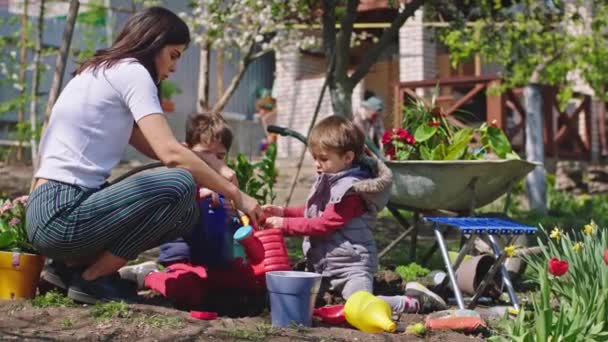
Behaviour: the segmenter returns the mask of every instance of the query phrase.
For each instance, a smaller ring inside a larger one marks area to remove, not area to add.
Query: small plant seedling
[[[62,328],[67,329],[71,328],[74,326],[75,322],[72,318],[68,317],[66,317],[62,319],[60,323]]]
[[[117,302],[114,301],[106,303],[99,303],[93,306],[91,310],[91,313],[94,318],[98,320],[106,320],[114,318],[127,318],[131,317],[132,311],[125,302]]]
[[[40,295],[32,299],[31,302],[32,306],[39,308],[62,307],[72,307],[76,305],[73,300],[54,290],[48,292],[43,295]]]

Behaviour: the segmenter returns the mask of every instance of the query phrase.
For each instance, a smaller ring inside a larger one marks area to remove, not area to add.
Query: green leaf
[[[508,139],[502,130],[496,127],[488,127],[487,134],[488,143],[492,148],[497,155],[502,158],[505,158],[508,153],[512,152],[512,148],[510,143]]]
[[[427,146],[422,145],[420,146],[420,150],[421,158],[424,160],[433,160],[433,156],[432,152]]]
[[[443,144],[438,144],[432,151],[432,160],[444,160],[446,155],[446,146]]]
[[[431,138],[435,135],[438,129],[434,126],[430,126],[426,124],[421,124],[416,130],[414,136],[416,140],[418,143],[426,141]]]

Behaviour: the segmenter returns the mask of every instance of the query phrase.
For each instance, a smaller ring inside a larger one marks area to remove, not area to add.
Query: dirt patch
[[[129,305],[128,310],[115,317],[100,317],[94,306],[83,306],[52,308],[35,308],[27,301],[0,301],[0,340],[31,341],[54,341],[59,340],[82,341],[86,340],[113,341],[133,341],[137,340],[156,341],[237,341],[241,340],[260,341],[413,341],[421,340],[458,342],[463,341],[483,341],[481,336],[469,336],[454,332],[432,332],[425,338],[407,335],[403,333],[373,335],[364,333],[348,327],[335,327],[325,326],[317,322],[313,328],[292,328],[278,329],[270,327],[270,318],[267,312],[255,317],[223,318],[212,321],[203,321],[190,318],[187,312],[151,305]],[[402,315],[398,325],[404,327],[410,324],[424,321],[424,315]]]

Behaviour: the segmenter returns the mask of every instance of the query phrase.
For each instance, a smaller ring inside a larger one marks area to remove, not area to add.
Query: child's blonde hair
[[[199,143],[210,144],[214,141],[221,143],[228,151],[232,145],[233,137],[232,132],[221,115],[213,113],[196,113],[189,115],[186,124],[186,145],[190,148]]]
[[[337,152],[341,155],[349,151],[353,151],[357,160],[363,153],[365,138],[360,129],[355,126],[353,122],[343,117],[334,115],[324,119],[314,126],[309,137],[308,144],[311,150],[317,149],[332,150]]]

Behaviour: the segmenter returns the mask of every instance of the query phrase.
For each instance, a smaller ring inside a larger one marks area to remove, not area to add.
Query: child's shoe
[[[130,281],[135,282],[140,290],[145,288],[145,278],[149,273],[153,272],[158,271],[158,267],[156,263],[152,261],[148,261],[143,263],[129,266],[124,266],[118,271],[122,279]]]
[[[438,295],[427,288],[421,284],[417,282],[410,282],[406,284],[406,289],[405,293],[406,295],[417,299],[419,303],[417,313],[427,313],[436,311],[447,310],[448,308],[446,302]]]

